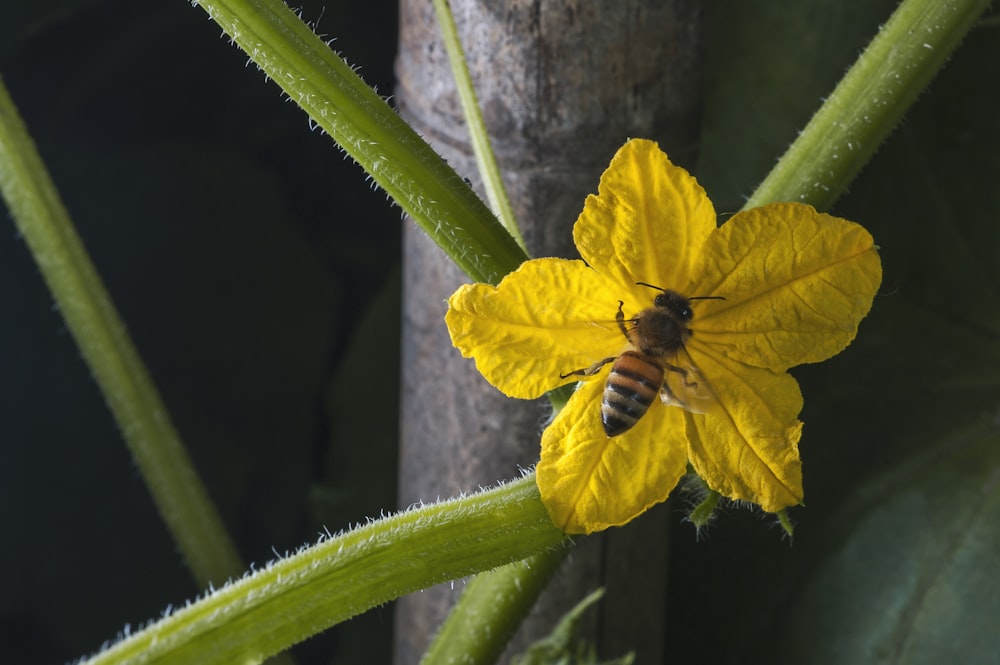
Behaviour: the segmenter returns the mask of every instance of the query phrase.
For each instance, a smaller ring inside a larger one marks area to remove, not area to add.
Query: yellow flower
[[[475,363],[487,380],[510,397],[535,398],[560,385],[580,381],[577,390],[543,434],[536,474],[541,496],[554,522],[568,533],[587,533],[627,522],[668,496],[690,465],[710,488],[731,499],[751,502],[772,513],[801,502],[803,495],[799,453],[801,394],[789,367],[824,360],[842,350],[854,337],[881,281],[881,265],[870,234],[857,224],[819,212],[804,204],[780,203],[740,212],[718,227],[713,206],[694,178],[677,166],[651,141],[633,139],[620,149],[601,178],[598,195],[588,197],[573,232],[582,261],[548,258],[527,261],[495,287],[485,284],[464,285],[450,299],[446,320],[454,345]],[[600,362],[636,348],[635,318],[657,304],[668,306],[667,337],[682,348],[653,352],[654,363],[663,366],[667,388],[630,429],[610,437],[602,420],[602,399],[614,361],[595,369]],[[691,299],[677,305],[664,289]],[[627,337],[616,321],[620,306]]]

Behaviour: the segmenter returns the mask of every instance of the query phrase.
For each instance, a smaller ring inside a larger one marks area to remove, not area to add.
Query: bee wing
[[[659,393],[661,401],[668,406],[678,406],[689,412],[700,414],[706,413],[708,409],[715,400],[713,392],[707,380],[688,355],[682,348],[675,356],[664,363],[664,381]]]

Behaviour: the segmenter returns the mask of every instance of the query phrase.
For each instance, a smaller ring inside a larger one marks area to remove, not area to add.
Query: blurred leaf
[[[325,398],[330,440],[324,475],[325,485],[314,492],[316,521],[332,529],[338,529],[374,516],[395,505],[396,481],[395,474],[398,438],[400,301],[401,297],[400,274],[396,263],[368,308],[352,317],[353,334],[347,343]]]
[[[870,485],[857,491],[854,500],[833,522],[825,539],[830,548],[787,611],[779,652],[783,663],[893,663],[932,664],[952,661],[964,663],[995,663],[999,637],[997,631],[1000,603],[996,575],[1000,567],[1000,435],[996,419],[990,419],[935,441],[936,449],[923,451],[918,459],[875,479]]]

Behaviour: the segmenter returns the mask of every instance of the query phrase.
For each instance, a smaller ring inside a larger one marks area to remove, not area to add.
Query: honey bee
[[[631,347],[621,354],[600,360],[589,367],[561,374],[560,379],[572,376],[592,376],[608,363],[613,363],[603,394],[601,410],[602,423],[608,437],[617,436],[631,429],[647,411],[658,393],[665,404],[676,405],[697,413],[700,404],[709,399],[707,388],[696,367],[686,357],[684,346],[692,334],[689,325],[693,317],[690,301],[708,299],[724,300],[719,296],[685,297],[677,292],[642,282],[636,284],[662,291],[653,299],[653,305],[626,320],[623,310],[624,301],[619,301],[616,322]]]

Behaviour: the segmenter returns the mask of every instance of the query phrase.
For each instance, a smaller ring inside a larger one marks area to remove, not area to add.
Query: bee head
[[[675,291],[665,290],[654,298],[654,304],[656,307],[665,308],[684,323],[690,322],[694,314],[691,309],[689,300]]]
[[[662,292],[654,298],[654,306],[668,310],[668,311],[683,323],[689,323],[693,317],[693,312],[690,305],[690,300],[699,300],[708,299],[725,300],[720,296],[698,296],[689,298],[682,295],[675,291],[666,289],[650,284],[642,282],[636,282],[636,284],[656,289]]]

